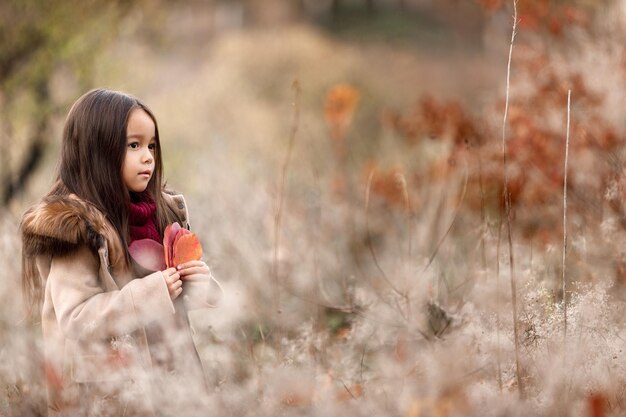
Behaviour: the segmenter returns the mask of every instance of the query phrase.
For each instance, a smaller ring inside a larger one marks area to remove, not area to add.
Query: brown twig
[[[344,382],[342,380],[342,384],[345,389],[349,394],[352,398],[352,399],[356,399],[358,397],[355,397],[355,396]]]
[[[373,169],[369,176],[366,189],[365,202],[365,226],[366,224],[367,245],[373,260],[376,267],[379,271],[384,280],[395,293],[406,300],[408,300],[408,296],[400,291],[391,281],[380,265],[374,249],[372,243],[370,230],[369,225],[369,208],[371,185],[375,171]],[[406,319],[405,315],[400,308],[399,310],[400,312],[405,319]]]
[[[567,311],[566,288],[566,265],[567,243],[567,175],[568,161],[569,145],[570,123],[570,114],[571,90],[568,90],[567,115],[566,142],[565,150],[564,173],[564,186],[563,209],[563,248],[562,271],[562,286],[563,308],[563,324],[564,322],[563,334],[564,342],[567,334]]]
[[[449,225],[445,233],[441,237],[431,255],[427,263],[421,272],[424,273],[428,269],[434,260],[440,248],[443,243],[457,220],[460,209],[464,201],[467,189],[468,177],[468,173],[466,168],[463,186],[460,197],[457,204],[452,220]]]
[[[508,58],[506,84],[506,95],[502,131],[502,147],[504,178],[504,185],[503,189],[505,204],[505,213],[508,235],[509,257],[510,280],[511,286],[513,319],[514,341],[515,352],[516,374],[519,394],[522,399],[525,396],[523,383],[520,372],[519,356],[519,342],[518,331],[516,282],[514,270],[514,258],[512,238],[511,215],[511,202],[508,190],[507,151],[506,142],[506,128],[508,113],[509,101],[511,65],[513,49],[517,28],[517,0],[513,0],[513,5],[514,9],[512,33],[511,38]]]
[[[272,269],[272,273],[274,284],[274,303],[277,315],[280,313],[280,291],[281,285],[279,276],[278,253],[280,238],[280,231],[282,215],[282,210],[284,198],[286,177],[299,125],[300,109],[300,93],[301,91],[299,82],[296,78],[291,85],[294,92],[293,113],[293,120],[290,133],[287,151],[282,167],[279,190],[278,191],[278,203],[274,218],[274,248]]]
[[[501,215],[498,224],[498,231],[496,249],[496,320],[496,337],[497,341],[496,354],[498,377],[498,385],[501,394],[503,388],[502,377],[501,360],[500,337],[500,255],[501,241],[502,219]]]
[[[405,206],[407,217],[408,241],[408,259],[410,262],[412,255],[412,233],[411,220],[412,210],[408,191],[406,178],[403,174],[399,174],[400,176],[400,183],[402,188],[403,196],[405,202]]]
[[[483,270],[487,269],[486,251],[485,242],[485,233],[486,229],[485,222],[486,218],[485,213],[485,199],[483,182],[482,165],[482,160],[480,156],[480,151],[477,152],[478,157],[479,179],[479,184],[481,203],[481,257]]]
[[[402,187],[403,195],[405,201],[406,215],[407,217],[408,243],[407,264],[410,264],[412,257],[412,243],[413,237],[411,220],[412,214],[412,209],[409,195],[408,190],[406,178],[403,174],[400,174],[400,182]],[[407,295],[406,299],[407,307],[407,315],[411,316],[411,310],[410,299]]]

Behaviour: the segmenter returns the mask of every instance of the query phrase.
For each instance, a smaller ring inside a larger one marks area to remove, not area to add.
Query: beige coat
[[[25,267],[36,265],[44,291],[41,317],[44,343],[49,416],[102,415],[204,415],[203,400],[206,396],[206,387],[200,361],[192,339],[187,313],[190,309],[214,306],[218,286],[211,276],[201,276],[193,281],[184,282],[182,295],[172,302],[162,273],[142,271],[135,263],[130,271],[125,265],[121,241],[110,222],[93,206],[73,195],[62,197],[51,197],[26,212],[22,221]],[[163,193],[171,219],[189,229],[187,208],[183,196]]]

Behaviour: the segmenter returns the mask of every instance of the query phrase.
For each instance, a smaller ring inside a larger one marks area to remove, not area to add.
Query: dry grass
[[[452,79],[449,62],[421,64],[405,50],[383,51],[382,45],[369,45],[363,52],[302,26],[270,32],[229,33],[191,54],[173,52],[168,60],[141,40],[124,39],[102,57],[103,66],[96,82],[136,93],[155,109],[164,141],[166,167],[171,186],[184,192],[191,207],[192,227],[203,242],[208,261],[227,293],[220,308],[191,313],[195,339],[213,391],[207,399],[214,415],[299,415],[498,416],[589,415],[599,403],[605,416],[623,414],[626,376],[623,282],[614,276],[623,262],[614,251],[625,243],[619,216],[601,198],[601,228],[586,220],[592,210],[572,197],[568,211],[569,226],[567,332],[564,346],[562,276],[558,229],[546,243],[524,236],[524,225],[537,214],[514,205],[510,252],[515,252],[515,263],[499,248],[500,216],[487,202],[489,162],[480,146],[463,153],[453,169],[447,162],[457,148],[449,137],[412,143],[378,121],[384,109],[405,108],[426,89],[429,74],[440,68]],[[36,415],[44,399],[36,359],[41,349],[38,332],[21,319],[17,229],[19,214],[47,184],[49,170],[42,175],[23,201],[2,217],[0,295],[0,415]],[[363,97],[344,140],[350,152],[340,169],[323,113],[324,94],[339,81],[357,85]],[[457,79],[451,85],[429,85],[432,94],[447,97],[456,89],[463,102],[479,103],[499,91],[467,91]],[[297,140],[286,142],[293,134],[290,82],[297,75],[302,91]],[[147,76],[117,65],[115,59],[130,51],[150,64]],[[517,337],[510,316],[515,300],[503,288],[509,266],[517,282]],[[485,62],[502,62],[504,56],[485,56],[478,55],[461,61],[483,75]],[[590,172],[594,168],[579,151],[570,155],[575,171]],[[512,76],[511,95],[519,98],[529,80]],[[490,127],[499,126],[501,113],[484,105]],[[537,210],[544,216],[562,215],[560,204],[546,205]],[[273,280],[280,284],[280,314],[276,314],[276,288]],[[389,68],[370,59],[401,63]],[[615,86],[598,84],[601,92],[615,90]],[[481,165],[480,187],[472,179]],[[572,184],[580,184],[580,173],[572,173]],[[497,135],[486,135],[495,147]],[[602,197],[611,190],[595,189]],[[375,159],[376,171],[366,164]],[[524,385],[524,399],[516,394]],[[281,208],[277,227],[277,200]],[[572,105],[572,121],[578,108]],[[471,203],[478,195],[482,204]]]

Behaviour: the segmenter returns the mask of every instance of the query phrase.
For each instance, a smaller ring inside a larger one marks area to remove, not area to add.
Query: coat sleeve
[[[186,278],[183,282],[183,290],[182,294],[186,309],[191,310],[216,307],[223,295],[223,291],[221,286],[211,273],[207,275],[195,275],[194,278]],[[188,207],[183,194],[174,194],[167,197],[170,202],[170,208],[181,224],[185,228],[191,230],[190,224]]]
[[[215,308],[223,296],[223,291],[221,286],[218,281],[214,278],[212,274],[208,275],[197,275],[184,279],[183,284],[183,297],[185,304],[187,310],[192,310],[204,308]]]
[[[175,312],[162,272],[158,271],[142,278],[133,279],[129,283],[119,290],[105,292],[98,281],[99,261],[90,249],[85,246],[69,255],[52,258],[46,285],[51,297],[56,317],[61,329],[68,338],[76,340],[90,340],[115,336],[131,332],[153,321],[170,316]]]

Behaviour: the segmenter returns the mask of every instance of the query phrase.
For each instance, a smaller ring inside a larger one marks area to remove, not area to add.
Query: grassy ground
[[[441,35],[436,43],[363,39],[363,19],[337,37],[306,24],[211,33],[192,23],[186,10],[164,22],[159,36],[140,36],[141,23],[130,21],[128,29],[98,60],[95,84],[135,93],[151,106],[158,118],[169,186],[187,194],[193,228],[203,242],[208,263],[226,288],[221,307],[192,313],[195,337],[213,392],[209,398],[215,415],[399,415],[403,416],[618,415],[624,410],[625,369],[622,291],[619,270],[623,233],[619,217],[609,204],[601,167],[613,155],[620,162],[620,151],[602,152],[590,146],[574,146],[570,257],[567,262],[569,292],[567,336],[562,335],[563,295],[561,291],[562,187],[521,193],[515,209],[513,245],[519,321],[518,362],[516,366],[508,247],[497,201],[480,198],[488,189],[489,162],[498,161],[508,32],[495,30],[503,42],[489,40],[478,48]],[[2,259],[0,381],[0,414],[28,415],[43,403],[41,388],[30,380],[38,373],[24,353],[38,350],[37,334],[20,319],[19,276],[17,228],[20,213],[49,187],[56,149],[22,201],[3,217]],[[434,140],[423,128],[423,106],[415,105],[426,94],[461,106],[484,140],[464,149],[449,128],[463,118],[446,109],[444,128]],[[360,98],[350,126],[340,140],[349,151],[344,155],[338,152],[324,114],[327,91],[340,82],[355,86]],[[624,100],[614,87],[624,79],[586,77],[591,88],[607,99],[598,109],[622,139],[621,113],[612,105]],[[576,69],[584,74],[609,72],[615,61],[593,47],[578,54],[556,46],[561,62],[578,56]],[[565,132],[560,106],[532,114],[533,137],[550,130]],[[514,74],[513,97],[528,96],[544,72],[520,71]],[[372,34],[389,24],[407,29],[398,36],[436,36],[431,27],[414,28],[387,15],[368,30]],[[418,120],[416,139],[388,121],[394,111],[406,121]],[[527,167],[527,159],[513,160],[512,169],[525,170],[532,179],[548,171]],[[513,110],[526,111],[538,101],[518,99]],[[63,87],[67,101],[80,94],[69,84]],[[511,136],[524,137],[521,124],[511,127]],[[589,108],[579,104],[574,114],[581,119]],[[297,78],[302,92],[296,97],[290,84]],[[537,46],[531,36],[519,53]],[[548,239],[536,231],[547,221]],[[562,166],[552,153],[547,164]],[[530,197],[544,191],[540,204]],[[553,184],[542,176],[539,185]],[[621,188],[621,175],[613,185]]]

